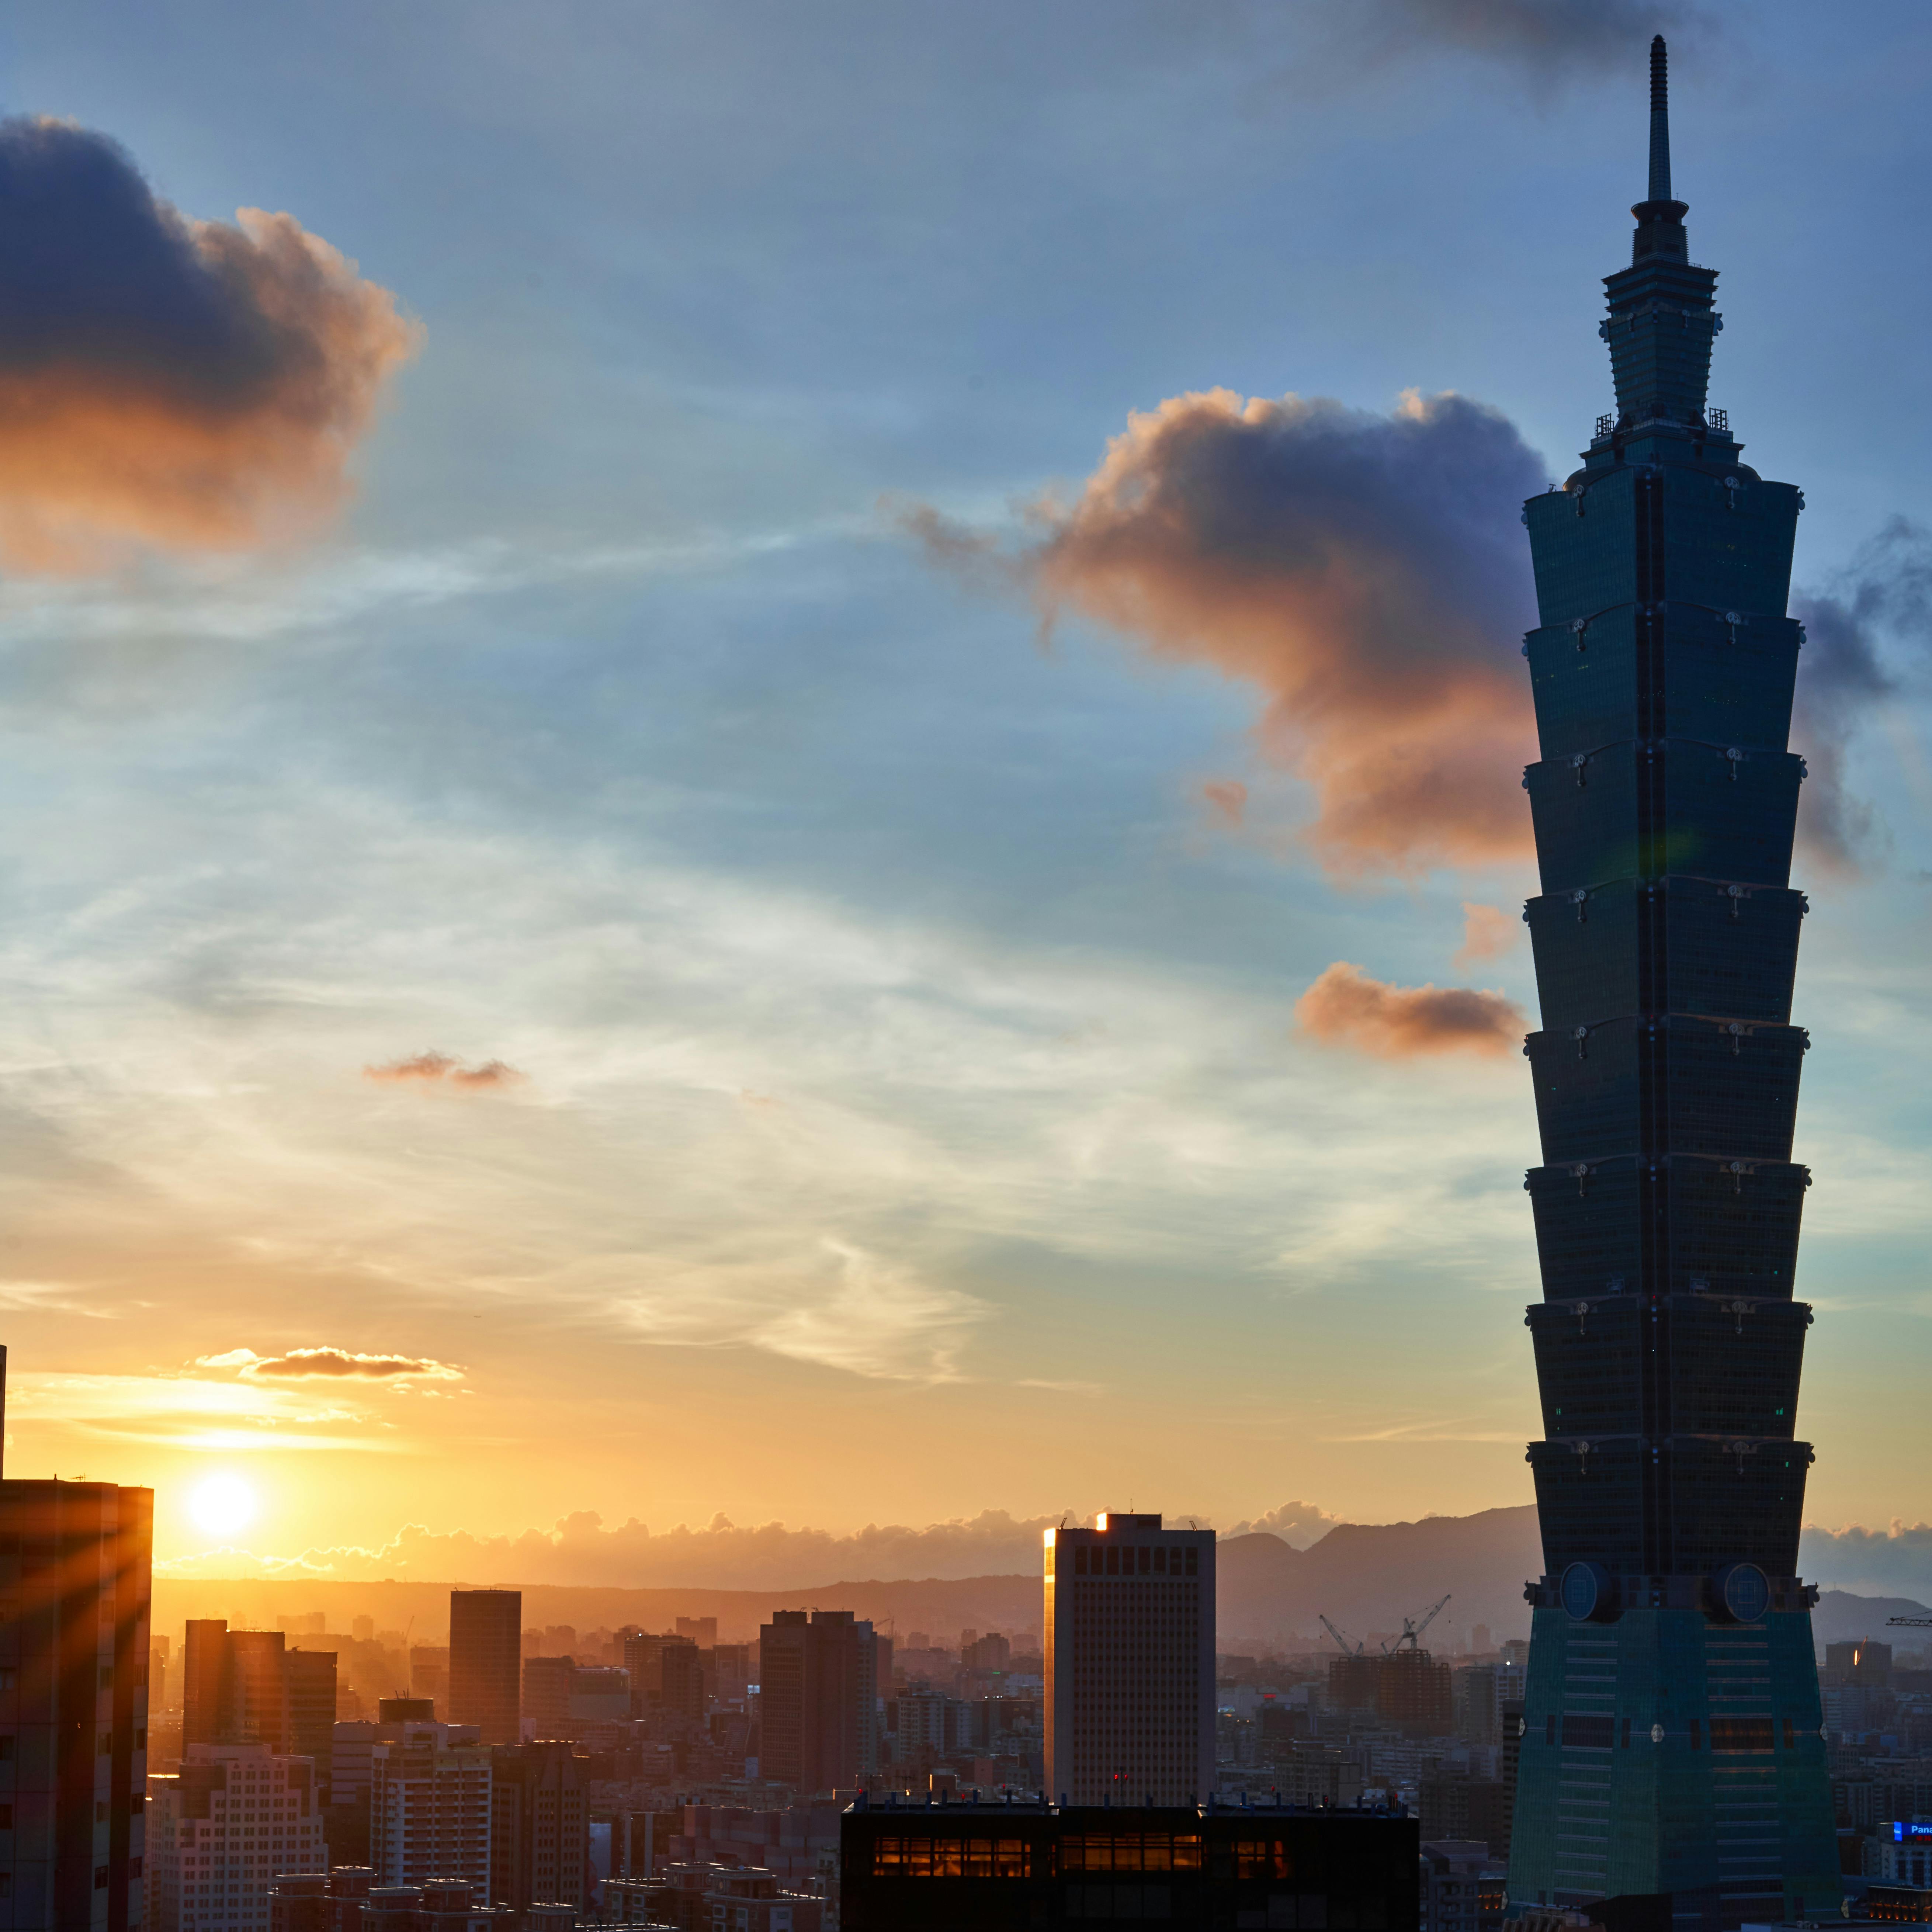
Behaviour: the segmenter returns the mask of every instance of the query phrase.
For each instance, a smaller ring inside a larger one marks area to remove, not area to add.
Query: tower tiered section
[[[1807,1587],[1795,1574],[1809,1448],[1795,1426],[1808,1307],[1792,1298],[1805,1171],[1790,1158],[1805,1035],[1790,1013],[1803,897],[1789,883],[1802,761],[1786,746],[1802,629],[1786,613],[1800,491],[1746,466],[1723,412],[1706,409],[1717,274],[1689,261],[1682,202],[1672,196],[1664,44],[1653,44],[1649,194],[1636,207],[1632,266],[1606,278],[1616,407],[1564,485],[1526,504],[1540,620],[1526,640],[1541,756],[1526,772],[1542,892],[1528,904],[1544,1028],[1528,1040],[1544,1163],[1528,1174],[1545,1299],[1530,1311],[1545,1436],[1530,1447],[1546,1572],[1536,1583],[1509,1889],[1517,1907],[1664,1894],[1676,1932],[1835,1913],[1840,1897]]]

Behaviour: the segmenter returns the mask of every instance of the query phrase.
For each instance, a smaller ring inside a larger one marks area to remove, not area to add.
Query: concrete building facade
[[[285,1874],[322,1873],[326,1864],[322,1814],[312,1760],[274,1752],[265,1744],[197,1742],[188,1745],[182,1771],[148,1778],[147,1885],[149,1932],[268,1932],[273,1907],[268,1894],[275,1879]]]
[[[1168,1529],[1158,1514],[1101,1514],[1093,1528],[1053,1528],[1045,1532],[1046,1650],[1045,1731],[1047,1793],[1069,1804],[1192,1804],[1215,1788],[1215,1537],[1211,1531]]]

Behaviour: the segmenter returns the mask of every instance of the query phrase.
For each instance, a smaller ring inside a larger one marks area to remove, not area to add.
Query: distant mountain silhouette
[[[1915,1600],[1902,1598],[1867,1598],[1837,1589],[1823,1592],[1814,1612],[1814,1635],[1817,1644],[1874,1639],[1903,1648],[1922,1649],[1932,1646],[1932,1630],[1887,1628],[1886,1619],[1894,1616],[1932,1616],[1932,1610]]]
[[[1324,1612],[1354,1639],[1394,1632],[1448,1591],[1453,1598],[1436,1630],[1453,1628],[1460,1650],[1473,1624],[1487,1624],[1496,1641],[1527,1634],[1530,1619],[1522,1587],[1542,1569],[1535,1508],[1526,1505],[1380,1526],[1339,1525],[1305,1550],[1263,1532],[1228,1538],[1218,1545],[1218,1642],[1222,1651],[1332,1648],[1318,1620]],[[717,1616],[724,1640],[749,1639],[775,1607],[844,1607],[896,1630],[901,1643],[917,1628],[950,1645],[962,1629],[1040,1630],[1043,1591],[1037,1574],[913,1580],[848,1581],[769,1590],[524,1586],[525,1624],[572,1623],[582,1632],[628,1623],[665,1630],[676,1616]],[[373,1615],[381,1629],[434,1630],[447,1618],[448,1583],[279,1580],[185,1581],[161,1578],[154,1583],[154,1628],[172,1637],[184,1617],[226,1616],[235,1622],[273,1628],[278,1616],[323,1609],[332,1629],[346,1629],[353,1616]],[[1814,1619],[1819,1643],[1868,1637],[1918,1649],[1920,1632],[1887,1630],[1888,1616],[1932,1614],[1911,1598],[1862,1597],[1835,1589],[1823,1594]]]
[[[1264,1533],[1227,1539],[1217,1550],[1218,1623],[1222,1646],[1250,1639],[1280,1645],[1298,1636],[1328,1643],[1318,1620],[1324,1612],[1352,1637],[1400,1630],[1404,1617],[1416,1616],[1448,1592],[1453,1596],[1444,1619],[1463,1635],[1474,1623],[1487,1624],[1497,1640],[1528,1634],[1530,1612],[1522,1596],[1523,1583],[1541,1574],[1542,1556],[1534,1507],[1524,1504],[1459,1517],[1439,1516],[1383,1526],[1340,1525],[1301,1552]]]

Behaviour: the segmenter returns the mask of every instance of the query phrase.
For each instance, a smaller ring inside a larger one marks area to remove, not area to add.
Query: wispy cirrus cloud
[[[9,1378],[9,1418],[62,1425],[86,1435],[182,1448],[218,1450],[374,1450],[392,1447],[374,1433],[362,1412],[345,1406],[303,1402],[290,1392],[203,1376],[64,1373],[16,1370]]]

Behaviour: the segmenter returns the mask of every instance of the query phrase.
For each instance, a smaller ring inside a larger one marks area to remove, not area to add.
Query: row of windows
[[[1052,1850],[1018,1838],[974,1838],[882,1835],[873,1841],[872,1869],[877,1876],[939,1878],[1047,1876]],[[1200,1833],[1133,1832],[1069,1834],[1058,1840],[1058,1868],[1064,1874],[1198,1872],[1203,1868],[1204,1840]],[[1232,1847],[1237,1877],[1286,1879],[1294,1875],[1294,1861],[1290,1845],[1281,1838],[1256,1836],[1237,1839]]]
[[[1712,1718],[1706,1720],[1694,1718],[1688,1721],[1689,1748],[1704,1749],[1708,1730],[1709,1749],[1722,1753],[1769,1751],[1775,1748],[1775,1721],[1769,1718]],[[1546,1718],[1546,1742],[1553,1746],[1560,1742],[1566,1747],[1601,1749],[1631,1748],[1634,1721],[1628,1715],[1618,1720],[1608,1714],[1569,1713],[1561,1717],[1553,1713]],[[1788,1751],[1797,1748],[1797,1730],[1793,1719],[1782,1720],[1783,1748]],[[1641,1740],[1650,1739],[1648,1729],[1637,1734]]]
[[[1198,1547],[1196,1546],[1094,1545],[1081,1543],[1073,1547],[1073,1574],[1198,1576]]]

